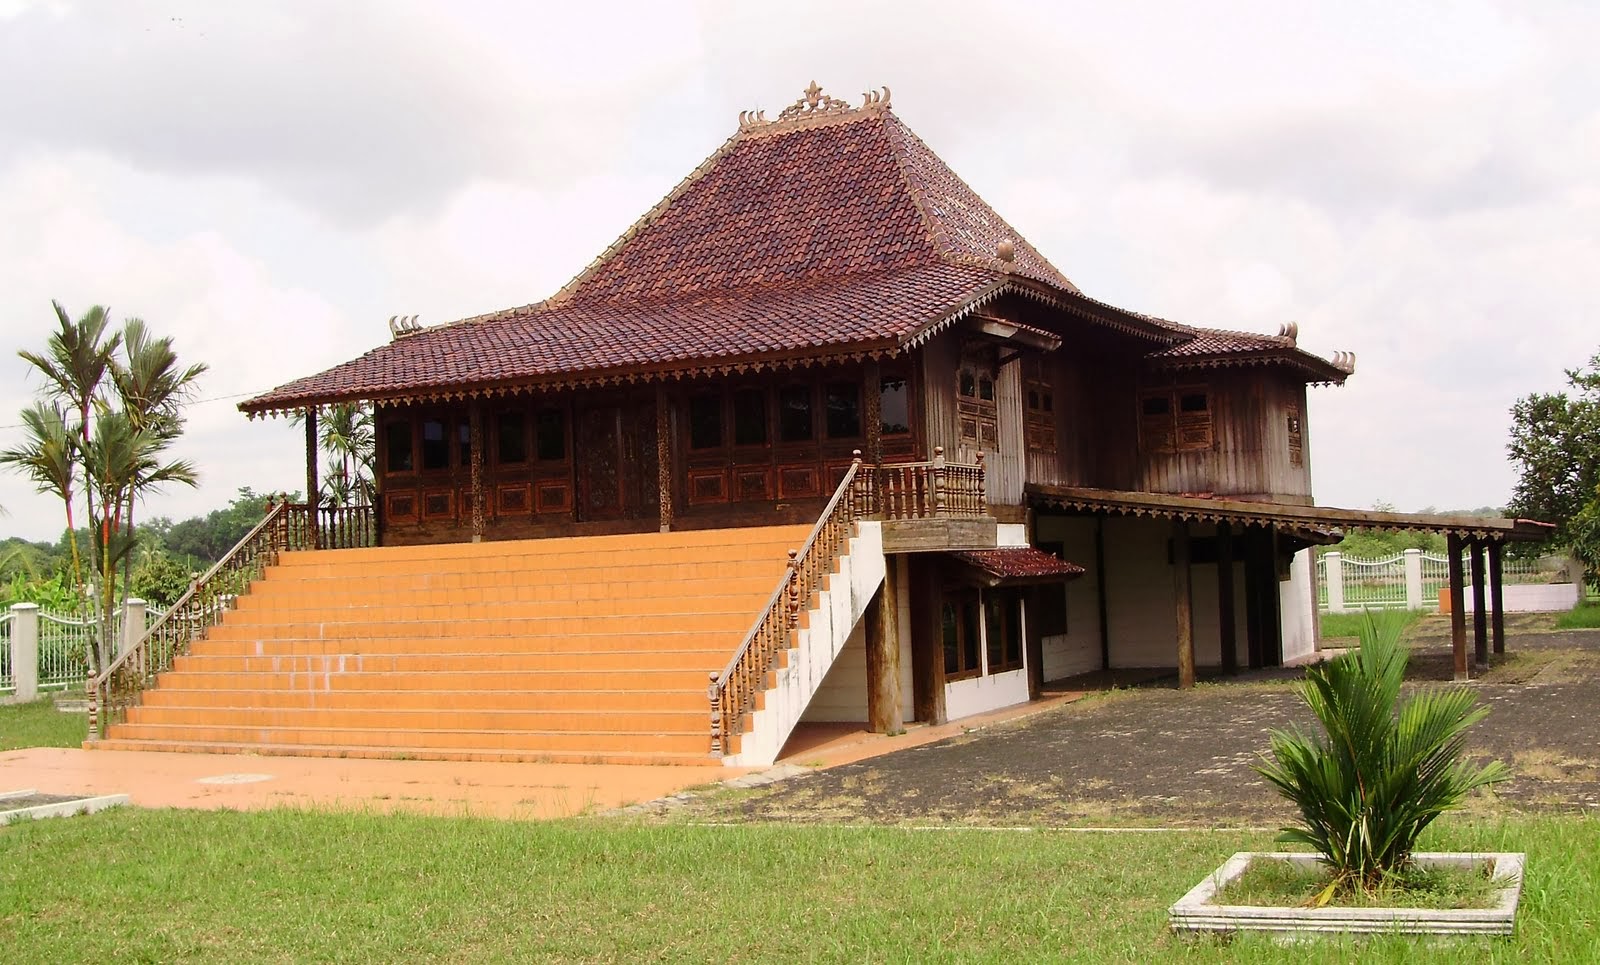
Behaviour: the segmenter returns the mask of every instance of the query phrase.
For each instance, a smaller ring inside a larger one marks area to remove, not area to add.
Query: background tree
[[[319,448],[326,459],[328,467],[319,500],[325,506],[370,505],[375,497],[374,473],[375,461],[375,430],[372,409],[362,403],[338,403],[322,408],[318,426]],[[298,411],[291,416],[291,425],[303,425],[304,414]]]
[[[1512,437],[1508,449],[1520,473],[1509,508],[1513,515],[1555,523],[1552,542],[1567,547],[1584,563],[1591,585],[1600,581],[1600,353],[1595,354],[1584,369],[1566,370],[1569,391],[1547,394],[1533,394],[1518,400],[1512,408]]]
[[[74,520],[74,461],[77,443],[66,413],[59,404],[37,402],[21,411],[25,438],[23,445],[0,452],[0,465],[6,465],[22,473],[35,483],[37,491],[54,495],[63,501],[71,552],[72,570],[75,581],[81,584],[82,569]]]

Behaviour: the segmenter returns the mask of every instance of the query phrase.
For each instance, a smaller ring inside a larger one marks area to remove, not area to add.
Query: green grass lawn
[[[1183,940],[1168,934],[1164,909],[1236,850],[1271,847],[1271,834],[1247,832],[1083,833],[752,825],[713,828],[600,820],[542,823],[288,811],[246,813],[116,810],[95,816],[29,823],[0,830],[0,926],[7,961],[734,961],[944,961],[1227,962],[1592,961],[1600,915],[1600,820],[1569,817],[1478,823],[1449,819],[1424,839],[1430,849],[1529,850],[1530,862],[1516,937],[1439,943],[1400,939],[1321,939],[1289,949],[1265,939]]]
[[[1556,626],[1560,629],[1573,629],[1600,628],[1600,603],[1586,601],[1572,610],[1559,614]]]
[[[1357,636],[1364,615],[1359,611],[1339,613],[1327,613],[1321,615],[1321,638],[1326,641],[1346,637],[1353,638]],[[1407,631],[1426,615],[1423,611],[1411,611],[1397,610],[1396,612],[1404,614],[1407,618]]]
[[[0,705],[0,751],[31,747],[79,747],[87,735],[87,716],[81,713],[63,713],[57,710],[51,698],[47,697],[28,703]]]

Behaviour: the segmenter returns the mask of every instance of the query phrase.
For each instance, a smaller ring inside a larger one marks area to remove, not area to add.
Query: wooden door
[[[626,510],[626,487],[624,477],[625,455],[623,450],[622,411],[618,405],[580,409],[576,423],[574,452],[578,473],[580,520],[606,520],[623,518]]]

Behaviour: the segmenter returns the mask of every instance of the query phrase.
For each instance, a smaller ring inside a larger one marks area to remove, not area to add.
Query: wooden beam
[[[1104,541],[1104,525],[1106,517],[1101,515],[1096,517],[1095,542],[1094,546],[1098,615],[1102,670],[1106,671],[1110,670],[1111,659],[1110,652],[1111,646],[1108,616],[1107,581]]]
[[[1472,584],[1474,607],[1473,629],[1474,633],[1474,660],[1479,668],[1486,668],[1489,657],[1488,618],[1485,585],[1485,571],[1484,548],[1482,541],[1474,539],[1469,542],[1470,552],[1470,572]]]
[[[886,559],[887,569],[884,581],[868,607],[866,618],[866,646],[868,717],[869,729],[874,733],[899,734],[905,730],[901,708],[899,624],[897,575],[900,567],[895,558]]]
[[[1195,685],[1195,664],[1190,562],[1191,551],[1188,521],[1179,519],[1173,522],[1172,550],[1179,689],[1189,689]]]
[[[659,527],[661,532],[671,531],[674,516],[672,485],[673,478],[672,465],[671,424],[670,402],[665,387],[658,383],[655,392],[659,509]]]
[[[1499,540],[1488,543],[1488,556],[1490,591],[1492,614],[1492,645],[1494,654],[1502,656],[1505,652],[1505,627],[1504,622],[1502,557],[1503,543]]]
[[[309,506],[315,509],[319,503],[318,460],[319,443],[318,434],[318,410],[315,406],[306,408],[304,417],[305,443],[306,500]],[[311,517],[315,518],[314,511]]]
[[[1451,614],[1451,634],[1453,653],[1454,676],[1456,680],[1467,680],[1471,677],[1466,647],[1465,598],[1463,587],[1464,578],[1462,561],[1463,541],[1461,537],[1452,533],[1447,536],[1449,595]]]
[[[1230,523],[1223,521],[1217,524],[1216,533],[1219,641],[1221,649],[1221,660],[1223,671],[1230,675],[1238,673],[1236,637],[1235,586],[1234,573],[1232,528]]]

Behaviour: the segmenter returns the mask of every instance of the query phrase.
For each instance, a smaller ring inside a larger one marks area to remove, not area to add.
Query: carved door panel
[[[621,519],[626,509],[624,468],[626,458],[623,449],[622,410],[614,405],[580,410],[576,424],[575,454],[578,468],[580,499],[580,518],[584,520]]]

